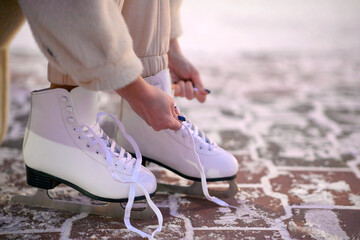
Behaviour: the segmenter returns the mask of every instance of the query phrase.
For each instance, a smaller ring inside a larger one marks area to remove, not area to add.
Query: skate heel
[[[146,167],[151,163],[149,161],[142,159],[142,166]]]
[[[47,174],[40,171],[38,171],[27,166],[26,167],[26,172],[27,180],[27,184],[31,186],[43,189],[52,189],[56,187],[56,186],[60,184],[60,182],[56,181],[53,177]]]

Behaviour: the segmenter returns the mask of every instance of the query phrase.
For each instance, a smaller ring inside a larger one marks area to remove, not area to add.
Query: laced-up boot
[[[193,195],[203,195],[207,190],[204,186],[205,182],[225,181],[229,181],[230,187],[224,194],[218,193],[214,193],[214,195],[225,197],[233,196],[238,190],[235,182],[233,181],[238,171],[238,163],[234,156],[220,147],[208,137],[194,124],[188,119],[182,123],[181,129],[177,131],[169,130],[155,131],[149,126],[134,112],[126,101],[122,101],[122,105],[120,119],[129,133],[136,141],[143,155],[143,159],[154,163],[166,168],[183,177],[190,180],[195,180],[193,188],[184,188],[175,186],[167,190]],[[144,79],[149,83],[149,84],[158,87],[172,97],[172,88],[170,75],[168,70],[164,70],[153,76]],[[128,144],[124,138],[118,132],[117,140],[126,150],[132,152],[132,146]],[[203,181],[202,185],[199,181]]]
[[[149,238],[153,237],[132,227],[129,221],[130,213],[134,200],[146,198],[148,203],[158,217],[159,227],[155,232],[161,230],[162,218],[159,210],[149,197],[156,191],[156,180],[153,174],[141,165],[141,155],[135,142],[125,131],[118,119],[111,115],[103,113],[97,115],[97,93],[77,86],[69,92],[64,89],[47,89],[33,92],[31,99],[31,110],[24,139],[23,154],[26,167],[27,181],[29,185],[45,190],[52,189],[61,183],[65,184],[94,199],[107,202],[128,202],[125,209],[125,224],[129,229]],[[136,158],[134,158],[107,136],[99,126],[98,118],[106,115],[110,116],[119,126],[127,143],[132,146],[136,153]],[[74,205],[68,204],[63,205],[59,204],[58,208],[74,210]],[[88,208],[80,208],[80,211]]]

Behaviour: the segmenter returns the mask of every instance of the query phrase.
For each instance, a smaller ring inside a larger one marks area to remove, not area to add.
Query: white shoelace
[[[217,145],[216,143],[209,138],[208,138],[204,132],[199,130],[197,126],[190,121],[185,115],[181,115],[184,116],[186,119],[187,120],[182,123],[186,128],[190,130],[190,135],[192,135],[194,141],[199,140],[200,144],[200,148],[203,148],[204,145],[207,145],[209,151],[213,150]],[[177,109],[179,109],[178,106]]]
[[[88,148],[98,144],[101,148],[102,152],[105,153],[108,169],[114,180],[123,183],[129,183],[130,187],[128,197],[128,201],[125,208],[124,223],[129,230],[137,233],[143,237],[143,238],[154,239],[154,235],[162,230],[163,219],[162,215],[158,207],[152,201],[148,192],[138,181],[138,177],[141,166],[142,158],[140,151],[137,144],[131,136],[127,134],[123,125],[114,115],[107,113],[98,113],[95,127],[92,128],[86,125],[81,126],[81,131],[85,132],[91,140],[88,144]],[[150,234],[148,234],[132,226],[130,222],[131,209],[132,209],[135,197],[136,187],[138,187],[144,194],[149,205],[156,215],[158,220],[158,228]],[[120,129],[123,135],[130,143],[135,151],[136,159],[132,158],[131,154],[127,153],[124,149],[116,145],[116,143],[107,136],[98,125],[100,117],[101,118],[105,116],[109,116],[114,120]],[[120,175],[116,170],[113,158],[121,158],[125,163],[124,167],[128,166],[133,162],[133,172],[131,180],[122,179]]]
[[[201,131],[199,131],[197,126],[191,123],[192,122],[185,117],[186,121],[182,122],[182,126],[180,130],[185,130],[188,134],[190,137],[193,147],[193,152],[195,156],[196,163],[201,177],[201,183],[203,192],[206,199],[224,207],[228,207],[237,209],[237,207],[230,205],[222,200],[216,197],[210,195],[208,190],[205,171],[201,163],[200,158],[196,150],[196,148],[195,139],[199,139],[200,137],[201,143],[199,144],[207,144],[209,148],[209,151],[216,147],[216,143],[213,142],[210,138],[206,137],[205,133]],[[179,107],[178,110],[180,111]]]

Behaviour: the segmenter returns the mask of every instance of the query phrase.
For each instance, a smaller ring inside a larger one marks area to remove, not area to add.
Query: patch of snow
[[[352,203],[356,206],[360,206],[360,195],[355,195],[357,194],[350,193],[349,195],[349,199],[351,203]]]
[[[323,240],[329,239],[340,240],[349,239],[346,233],[341,229],[337,216],[333,211],[329,210],[308,210],[305,214],[305,218],[306,222],[305,226],[307,227],[311,236],[316,239],[325,239]]]
[[[307,184],[295,184],[289,192],[294,195],[298,196],[305,203],[309,203],[313,204],[317,203],[326,204],[335,204],[334,199],[331,191],[342,192],[350,192],[350,186],[344,181],[339,181],[330,183],[325,181],[324,179],[320,179],[313,176],[306,176],[312,181]]]

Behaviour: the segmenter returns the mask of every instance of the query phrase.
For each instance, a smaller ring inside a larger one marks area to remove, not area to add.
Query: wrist
[[[169,55],[176,54],[182,54],[179,43],[178,42],[177,38],[172,39],[170,40],[169,49]]]
[[[130,101],[135,98],[139,99],[142,98],[146,98],[148,97],[149,89],[150,85],[140,76],[137,78],[131,83],[122,88],[115,90],[120,96],[129,102]]]

